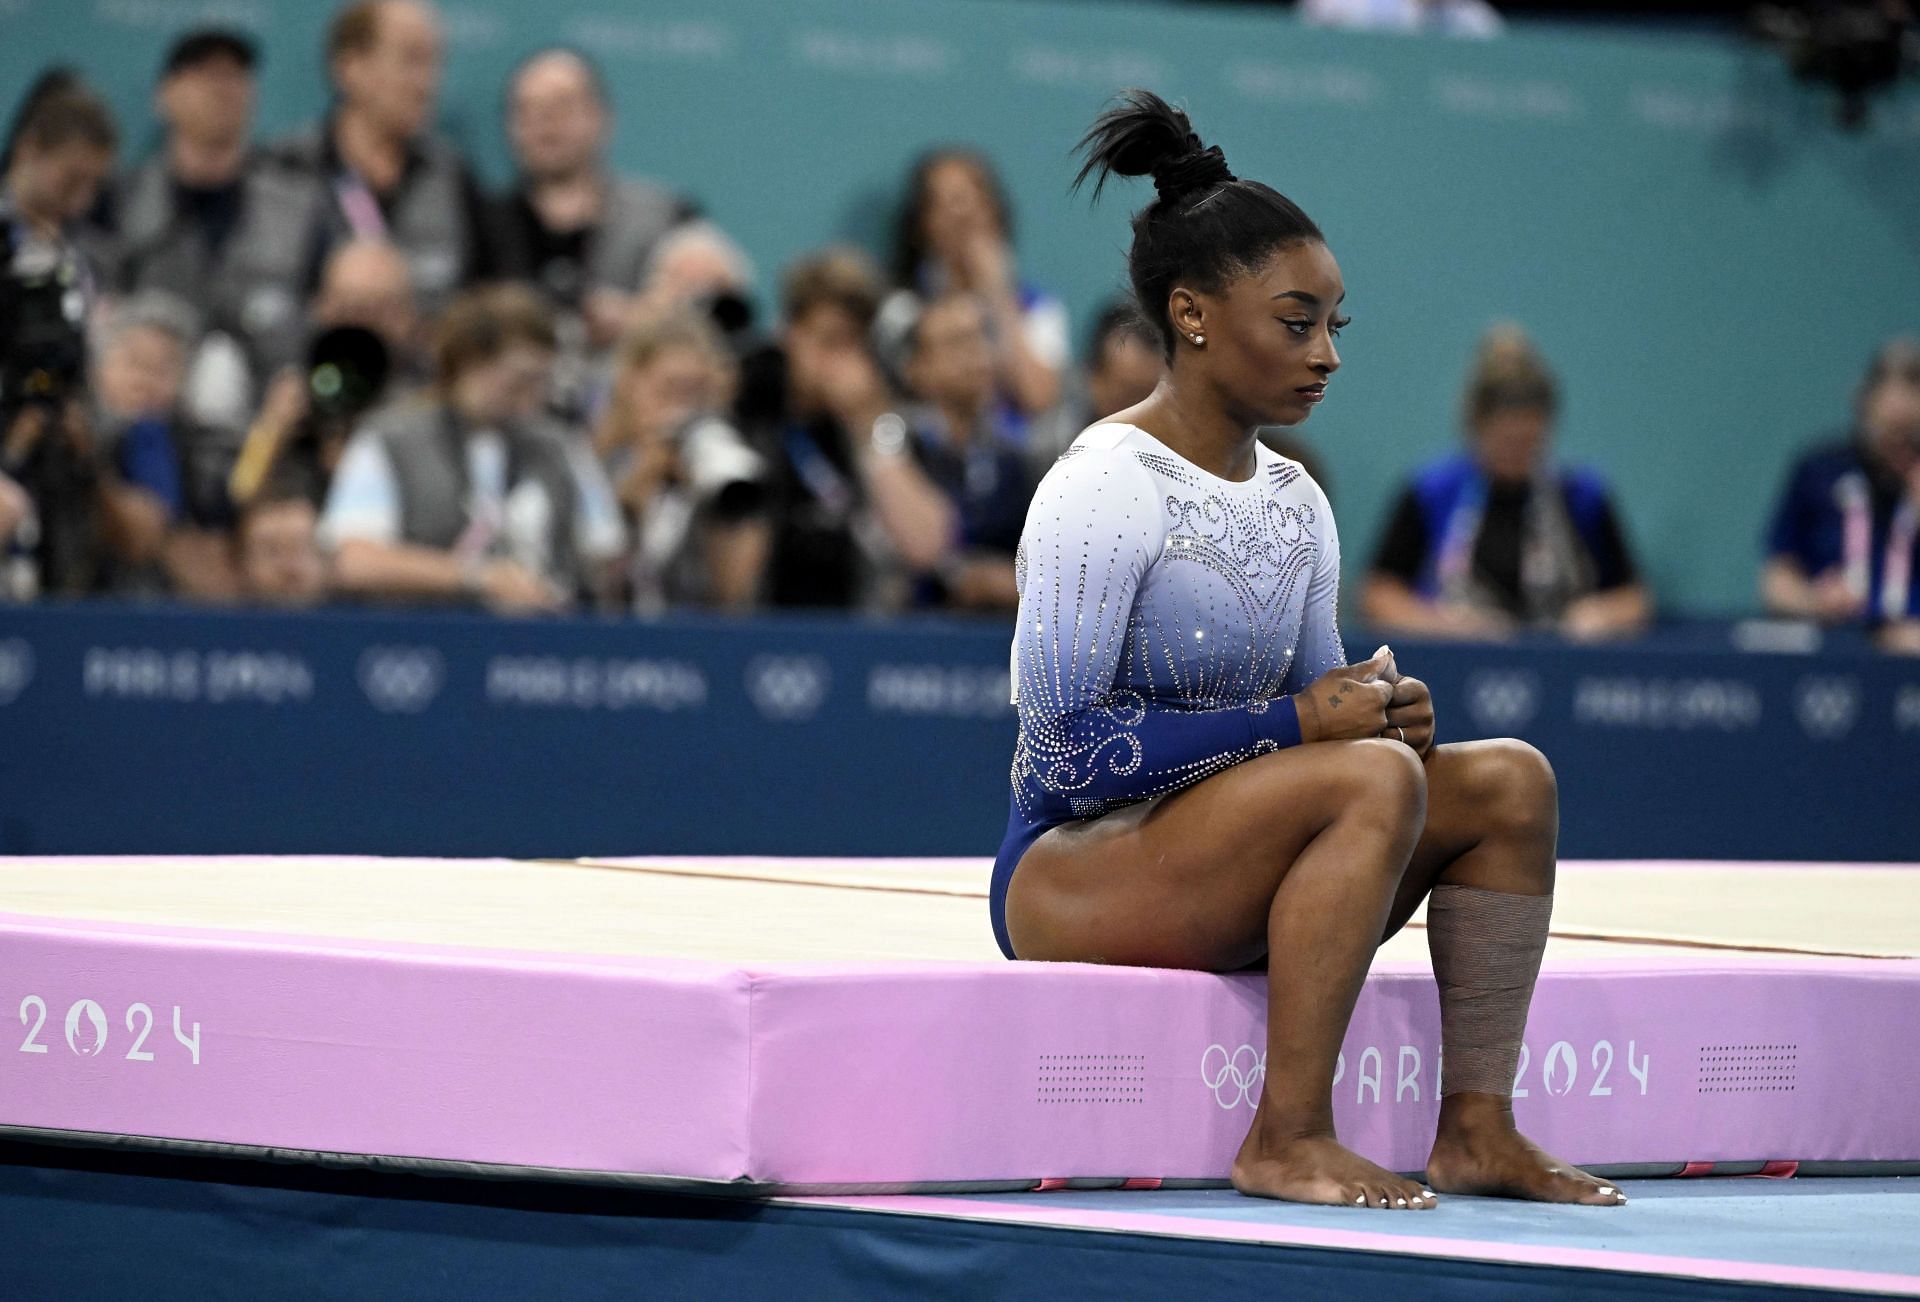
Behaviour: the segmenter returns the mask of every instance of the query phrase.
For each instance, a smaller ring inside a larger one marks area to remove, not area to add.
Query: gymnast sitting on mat
[[[1299,1201],[1413,1209],[1433,1206],[1433,1190],[1595,1204],[1624,1202],[1617,1190],[1544,1153],[1515,1129],[1509,1092],[1551,913],[1558,817],[1554,773],[1537,750],[1513,740],[1436,746],[1429,689],[1399,672],[1389,651],[1347,666],[1336,625],[1340,549],[1326,497],[1309,475],[1256,440],[1256,427],[1304,422],[1337,368],[1343,279],[1319,229],[1295,204],[1264,184],[1233,177],[1219,148],[1203,148],[1184,113],[1137,89],[1100,117],[1082,142],[1085,179],[1152,175],[1158,196],[1134,218],[1129,273],[1139,302],[1164,342],[1170,370],[1150,398],[1085,430],[1046,476],[1030,508],[1017,564],[1022,588],[1012,661],[1019,723],[1009,827],[992,879],[995,938],[1010,957],[1231,971],[1265,960],[1269,992],[1266,1082],[1231,1176],[1240,1192]],[[1429,896],[1429,942],[1440,991],[1444,1074],[1438,1130],[1422,1185],[1384,1170],[1336,1142],[1330,1096],[1337,1054],[1375,949]]]

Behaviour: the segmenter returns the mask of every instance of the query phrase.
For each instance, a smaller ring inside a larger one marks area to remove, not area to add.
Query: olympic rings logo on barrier
[[[357,665],[357,676],[361,687],[372,706],[385,713],[414,714],[426,709],[440,692],[445,672],[444,659],[436,648],[415,646],[373,646],[363,652]]]
[[[1203,1054],[1200,1068],[1202,1082],[1214,1095],[1219,1106],[1226,1110],[1255,1104],[1260,1094],[1266,1068],[1266,1055],[1245,1044],[1230,1051],[1219,1044],[1211,1044]]]
[[[34,671],[34,658],[31,646],[21,638],[0,639],[0,705],[11,703],[31,682]]]

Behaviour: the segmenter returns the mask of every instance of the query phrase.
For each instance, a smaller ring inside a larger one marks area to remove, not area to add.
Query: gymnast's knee
[[[1557,839],[1558,823],[1557,779],[1547,756],[1530,744],[1517,739],[1505,738],[1483,743],[1474,749],[1475,786],[1481,794],[1481,805],[1493,825],[1485,830],[1495,834],[1551,841]]]
[[[1368,739],[1342,743],[1343,778],[1348,787],[1349,809],[1354,813],[1386,818],[1398,829],[1417,836],[1425,821],[1427,791],[1426,774],[1418,755],[1398,740]]]

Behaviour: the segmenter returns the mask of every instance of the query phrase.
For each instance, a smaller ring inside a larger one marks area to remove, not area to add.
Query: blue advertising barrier
[[[0,610],[0,853],[347,853],[536,856],[691,853],[988,855],[1002,832],[1014,722],[1007,700],[1007,629],[997,624],[828,620],[504,621],[457,614],[275,614],[53,605]],[[1567,856],[1889,860],[1920,858],[1920,663],[1880,657],[1855,644],[1806,655],[1739,654],[1719,630],[1618,648],[1395,644],[1402,668],[1433,686],[1443,739],[1517,734],[1549,753],[1560,775]]]

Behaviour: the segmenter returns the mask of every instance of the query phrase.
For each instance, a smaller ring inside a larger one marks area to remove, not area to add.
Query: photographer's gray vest
[[[369,417],[364,427],[374,431],[394,470],[401,508],[401,539],[408,543],[443,550],[450,549],[470,524],[470,485],[464,432],[447,408],[440,403],[415,400],[385,408]],[[550,507],[548,548],[550,576],[571,589],[582,579],[576,546],[577,489],[561,431],[541,423],[501,428],[507,449],[507,491],[531,479],[542,486]]]
[[[588,280],[589,288],[609,288],[630,294],[639,288],[651,255],[662,237],[687,218],[685,203],[667,190],[642,181],[625,178],[613,178],[606,207],[591,253]]]
[[[276,144],[264,155],[259,184],[249,187],[249,213],[229,250],[228,260],[257,288],[246,305],[248,333],[280,340],[281,360],[293,360],[304,342],[303,301],[330,250],[354,238],[335,194],[321,125]],[[436,315],[459,288],[477,241],[468,210],[464,165],[450,146],[425,136],[412,144],[414,156],[403,192],[386,216],[387,236],[407,261],[421,313]]]

